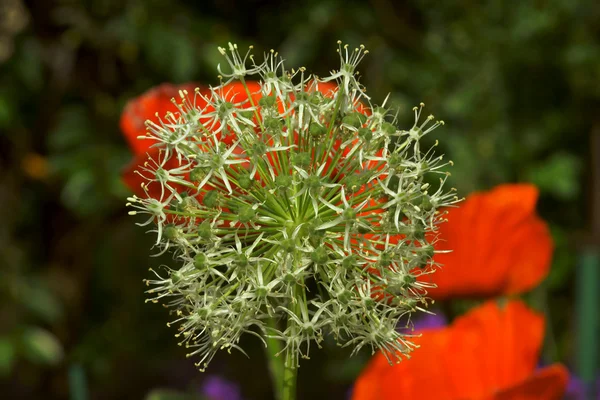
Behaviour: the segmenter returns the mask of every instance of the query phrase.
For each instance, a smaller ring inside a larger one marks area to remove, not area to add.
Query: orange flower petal
[[[158,122],[158,118],[154,115],[158,113],[161,118],[169,111],[176,112],[177,108],[171,101],[172,98],[179,98],[178,90],[187,90],[192,95],[196,86],[193,82],[180,85],[176,85],[165,83],[151,89],[139,96],[129,101],[125,107],[121,116],[120,123],[121,129],[133,152],[137,155],[145,153],[155,141],[145,139],[138,139],[138,136],[143,136],[146,132],[146,128],[145,121],[149,119]]]
[[[439,250],[451,250],[451,253],[436,254],[436,261],[443,266],[434,274],[428,275],[427,279],[437,284],[438,288],[430,290],[432,298],[441,299],[458,296],[489,296],[520,293],[535,287],[548,274],[553,250],[553,245],[547,225],[534,212],[539,191],[531,184],[510,184],[499,186],[488,192],[476,193],[469,196],[465,202],[454,208],[448,210],[448,222],[440,226],[440,240],[436,246]]]
[[[548,396],[539,398],[550,399],[557,393],[562,393],[566,384],[565,371],[557,366],[549,372],[534,371],[543,338],[544,320],[543,316],[530,310],[521,301],[512,301],[501,307],[494,302],[488,302],[459,318],[450,327],[427,330],[413,341],[421,347],[414,351],[411,358],[393,366],[388,365],[382,354],[377,354],[357,380],[352,400],[369,400],[408,399],[417,398],[447,400],[470,399],[496,399],[505,393],[527,393],[541,383],[549,387]]]
[[[502,307],[492,300],[459,318],[452,324],[448,351],[455,353],[462,368],[448,368],[448,373],[457,384],[456,389],[465,397],[477,397],[505,387],[509,387],[525,379],[535,368],[543,339],[544,323],[543,316],[530,310],[521,301],[512,301]]]
[[[494,400],[558,400],[562,399],[567,387],[569,376],[567,369],[563,366],[559,364],[554,364],[550,366],[539,370],[534,374],[520,384],[500,392],[490,398]]]
[[[448,376],[445,372],[446,365],[438,359],[439,355],[445,352],[449,338],[444,329],[432,329],[419,338],[413,338],[413,342],[421,347],[413,352],[410,359],[406,359],[397,364],[390,366],[384,356],[379,353],[373,358],[365,370],[356,381],[353,391],[352,400],[393,400],[414,399],[419,398],[426,399],[453,400],[453,388]]]

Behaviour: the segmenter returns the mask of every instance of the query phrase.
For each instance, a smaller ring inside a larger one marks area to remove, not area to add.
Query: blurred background
[[[443,150],[454,162],[452,182],[462,196],[506,182],[534,182],[542,191],[537,210],[550,225],[556,245],[552,270],[545,282],[526,297],[532,306],[546,313],[548,324],[542,362],[560,361],[588,381],[597,372],[598,332],[585,328],[598,314],[600,279],[596,250],[600,225],[600,4],[594,0],[476,1],[390,0],[220,1],[146,0],[0,0],[0,394],[6,399],[198,399],[209,385],[222,385],[215,376],[234,382],[244,399],[270,399],[271,393],[266,363],[258,342],[248,339],[249,359],[240,354],[219,354],[206,374],[199,373],[173,338],[174,330],[167,328],[168,314],[162,307],[145,303],[143,280],[151,268],[169,260],[148,257],[152,239],[128,217],[124,199],[129,195],[119,176],[132,157],[117,124],[126,101],[163,82],[218,84],[216,66],[221,60],[217,46],[236,41],[241,48],[254,43],[257,55],[274,47],[287,59],[287,67],[303,66],[320,76],[339,66],[335,40],[364,45],[371,51],[361,66],[362,80],[375,102],[381,102],[389,91],[404,124],[412,124],[411,107],[421,101],[447,125],[435,132]],[[302,365],[299,376],[299,398],[343,399],[370,354],[348,359],[348,352],[328,344]],[[466,306],[464,301],[454,301],[444,307],[457,313]]]

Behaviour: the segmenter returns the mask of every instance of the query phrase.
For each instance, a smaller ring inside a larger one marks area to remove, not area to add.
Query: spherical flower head
[[[397,329],[398,323],[408,323],[412,312],[426,308],[428,284],[417,278],[434,270],[432,238],[445,215],[437,210],[458,200],[452,190],[444,190],[446,161],[432,149],[423,151],[419,140],[444,122],[420,117],[424,104],[414,108],[415,124],[407,130],[396,128],[395,112],[385,106],[370,107],[363,87],[357,81],[355,68],[366,52],[362,46],[352,51],[343,46],[341,70],[324,79],[308,75],[303,67],[288,72],[275,51],[268,52],[263,63],[257,65],[251,55],[240,56],[235,45],[229,45],[229,53],[221,49],[232,71],[218,70],[228,81],[209,90],[181,91],[173,102],[177,109],[155,122],[148,122],[145,138],[154,140],[154,156],[138,169],[146,196],[129,197],[132,215],[145,214],[148,218],[139,225],[153,225],[159,255],[171,250],[175,264],[148,281],[151,302],[161,302],[173,311],[181,342],[198,361],[197,366],[204,369],[218,350],[237,348],[241,335],[250,332],[266,344],[265,337],[282,340],[288,366],[297,367],[300,357],[308,357],[311,344],[319,346],[327,332],[341,345],[351,347],[355,352],[364,347],[382,350],[390,362],[413,349],[408,337]],[[245,79],[257,75],[259,82]]]

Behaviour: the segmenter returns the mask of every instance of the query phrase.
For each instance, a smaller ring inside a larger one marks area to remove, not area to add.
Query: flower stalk
[[[282,400],[296,400],[296,392],[297,372],[298,370],[296,365],[294,365],[294,360],[292,355],[288,353],[285,361],[283,373],[283,379]]]
[[[273,389],[276,400],[283,400],[283,385],[284,379],[285,359],[281,354],[282,348],[280,340],[268,337],[266,338],[267,344],[266,354],[273,385]],[[269,327],[274,330],[277,329],[275,320],[271,319],[269,321]]]

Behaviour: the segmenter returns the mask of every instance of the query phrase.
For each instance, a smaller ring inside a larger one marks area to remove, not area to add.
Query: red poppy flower
[[[180,85],[174,85],[165,83],[151,89],[134,99],[129,101],[125,107],[121,116],[120,125],[122,131],[130,147],[135,155],[144,154],[148,151],[154,142],[147,139],[138,139],[139,136],[144,136],[146,132],[146,120],[152,120],[158,123],[156,113],[162,118],[168,112],[177,112],[176,106],[172,103],[171,99],[179,97],[179,90],[186,90],[192,94],[197,85],[193,83],[187,83]]]
[[[543,338],[544,317],[530,310],[521,301],[512,301],[501,307],[495,302],[490,301],[459,318],[448,327],[427,330],[413,341],[421,347],[414,351],[411,358],[390,367],[383,354],[377,354],[356,381],[352,400],[430,399],[441,400],[545,400],[560,399],[566,388],[568,377],[567,369],[559,364],[535,370]]]
[[[131,163],[126,167],[123,176],[124,183],[137,195],[141,197],[149,196],[156,198],[160,197],[159,185],[150,183],[144,191],[141,186],[146,180],[135,171],[149,160],[160,160],[159,147],[152,147],[156,142],[150,139],[139,139],[140,135],[145,137],[147,120],[157,123],[159,118],[163,118],[168,111],[177,114],[178,110],[172,99],[179,97],[180,90],[187,90],[191,95],[198,86],[193,83],[174,85],[165,83],[149,90],[140,96],[128,102],[121,117],[120,126],[135,156]],[[224,86],[222,92],[226,101],[234,101],[239,104],[249,100],[245,85],[240,82],[234,82]],[[252,102],[243,103],[242,107],[250,107],[252,103],[257,104],[262,96],[259,82],[246,82],[247,88],[252,97]],[[332,90],[336,90],[336,85],[332,83],[318,83],[317,90],[327,96],[331,96]],[[195,96],[196,107],[209,112],[213,111],[200,96]],[[163,167],[170,169],[179,167],[178,161],[174,159],[169,159]],[[207,87],[200,87],[200,94],[207,96],[211,94]],[[230,136],[222,140],[227,144],[231,144],[235,138]],[[367,114],[368,110],[360,104],[358,110],[363,113]],[[344,150],[344,155],[349,151],[349,147]],[[337,146],[341,146],[341,142],[336,142]],[[213,128],[218,130],[218,124]],[[270,156],[269,161],[274,162]]]
[[[547,224],[536,215],[535,207],[539,191],[531,184],[505,184],[486,192],[474,193],[456,208],[448,209],[448,222],[440,224],[439,241],[436,245],[437,250],[450,250],[450,253],[436,254],[435,259],[442,266],[433,274],[427,275],[426,279],[438,285],[436,289],[430,289],[430,296],[436,299],[442,299],[461,296],[489,296],[517,294],[527,291],[538,285],[548,275],[553,249],[553,244]]]
[[[138,138],[146,134],[146,120],[158,123],[158,118],[163,118],[167,112],[177,114],[178,110],[172,99],[178,99],[180,91],[186,90],[192,96],[198,85],[191,83],[176,85],[165,83],[149,90],[138,97],[129,101],[124,110],[121,117],[120,126],[135,156],[131,163],[126,167],[123,173],[123,182],[137,195],[143,197],[148,196],[140,186],[147,181],[134,171],[149,160],[160,160],[159,148],[152,146],[157,142],[150,139]],[[239,81],[225,86],[223,90],[224,99],[228,101],[243,102],[248,98],[245,88]],[[248,82],[247,86],[255,103],[260,97],[257,93],[260,87],[257,82]],[[146,188],[150,197],[159,198],[158,185],[150,185]],[[201,96],[195,96],[196,108],[205,109],[207,104]],[[178,167],[179,163],[174,159],[169,159],[165,165],[169,169]],[[199,87],[200,94],[204,96],[210,95],[210,90],[205,87]],[[226,142],[231,143],[232,138],[226,138]],[[213,110],[206,108],[206,113]]]

